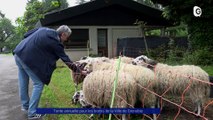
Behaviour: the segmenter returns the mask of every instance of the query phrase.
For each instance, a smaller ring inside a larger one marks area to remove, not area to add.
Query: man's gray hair
[[[68,33],[66,34],[71,35],[72,32],[70,28],[66,25],[62,25],[56,30],[59,35],[61,35],[63,33]]]

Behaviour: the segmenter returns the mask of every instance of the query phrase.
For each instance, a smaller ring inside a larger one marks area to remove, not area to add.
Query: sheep
[[[101,62],[108,62],[111,60],[109,58],[105,57],[93,57],[85,56],[81,58],[80,59],[80,60],[76,62],[81,63],[86,63],[89,64],[87,63]]]
[[[113,86],[114,81],[116,76],[116,72],[115,71],[107,70],[95,71],[86,76],[83,83],[83,93],[86,100],[89,103],[94,106],[101,107],[109,107],[111,103]],[[123,72],[119,72],[118,77],[116,92],[115,97],[114,104],[113,108],[128,108],[132,106],[134,106],[136,99],[136,83],[132,76],[128,74]],[[127,119],[125,115],[121,115],[123,120]]]
[[[125,72],[133,76],[134,80],[135,79],[137,83],[136,89],[137,87],[137,100],[138,100],[144,104],[144,105],[149,106],[153,108],[155,107],[156,99],[157,99],[155,95],[149,93],[140,86],[147,87],[150,91],[154,91],[154,90],[153,86],[157,86],[155,85],[157,82],[154,77],[154,72],[151,70],[147,68],[141,66],[137,66],[129,64],[121,63],[120,71]],[[88,64],[85,66],[85,70],[90,71],[105,70],[109,70],[116,71],[117,63],[112,63],[101,62],[97,63]],[[156,115],[154,114],[153,113],[153,118],[156,119]]]
[[[73,96],[72,97],[72,101],[75,105],[76,103],[77,105],[78,101],[83,108],[88,108],[93,107],[85,100],[84,95],[82,90],[75,92]]]
[[[135,59],[130,57],[125,56],[121,56],[121,62],[129,64],[132,64],[132,61]],[[113,63],[114,60],[114,62],[118,60],[119,59],[111,59]]]
[[[81,73],[81,70],[85,68],[84,67],[88,64],[84,63],[75,62],[74,65],[75,63],[77,67],[78,66],[80,70],[78,70],[75,72],[74,73],[71,69],[70,71],[71,73],[71,78],[72,78],[75,85],[75,92],[77,92],[78,84],[82,83],[84,78],[85,78],[85,75]]]
[[[89,64],[99,62],[105,62],[112,63],[118,60],[117,58],[115,59],[110,59],[106,57],[93,57],[85,56],[81,58],[80,59],[80,60],[76,62],[81,63],[85,63]],[[132,64],[132,62],[134,59],[130,57],[124,56],[121,57],[121,62],[129,64]]]
[[[205,82],[209,82],[209,78],[207,73],[199,67],[198,66],[190,65],[174,66],[170,66],[166,64],[160,63],[158,63],[151,59],[143,55],[141,55],[133,60],[133,64],[137,65],[141,65],[149,68],[154,71],[159,83],[157,87],[160,95],[164,90],[165,91],[170,85],[170,91],[168,91],[169,94],[181,96],[183,92],[190,83],[190,88],[187,90],[186,95],[189,95],[190,99],[193,101],[196,106],[195,111],[197,111],[197,115],[198,117],[201,113],[201,108],[208,97],[210,93],[210,85],[196,80],[191,80],[193,79],[189,77],[192,77],[201,80]]]

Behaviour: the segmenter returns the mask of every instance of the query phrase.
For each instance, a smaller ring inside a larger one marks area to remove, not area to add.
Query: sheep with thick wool
[[[120,71],[123,72],[127,73],[133,76],[133,77],[137,84],[138,85],[134,87],[137,88],[137,100],[142,102],[143,104],[143,105],[154,108],[156,103],[156,97],[155,95],[150,93],[146,90],[142,87],[144,87],[150,90],[150,91],[154,91],[154,87],[152,86],[156,86],[157,81],[155,80],[154,73],[153,71],[147,68],[141,66],[137,66],[129,64],[121,63],[120,67]],[[117,63],[116,62],[112,63],[101,62],[97,63],[88,64],[85,66],[85,70],[90,71],[107,70],[116,71],[117,67]],[[156,115],[154,114],[153,118],[156,119]],[[105,75],[108,76],[108,74]]]
[[[83,63],[92,64],[90,63],[103,62],[110,62],[110,59],[106,57],[95,57],[85,56],[79,59],[81,60],[77,61],[77,62],[81,64]]]
[[[168,93],[173,95],[180,96],[181,96],[186,88],[189,87],[185,94],[189,96],[192,102],[196,105],[197,115],[200,115],[201,111],[201,107],[203,106],[207,99],[210,93],[210,85],[204,82],[209,82],[209,78],[207,73],[199,67],[197,66],[191,65],[171,66],[166,64],[158,63],[151,59],[143,55],[141,55],[133,60],[133,64],[137,65],[141,65],[149,68],[154,71],[155,75],[159,82],[158,87],[157,85],[158,90],[157,90],[160,95],[170,87]],[[203,81],[203,82],[197,81],[199,80]],[[193,79],[196,78],[197,80]]]
[[[132,64],[132,62],[134,59],[135,58],[125,56],[121,56],[121,62],[123,63]],[[110,59],[111,61],[109,62],[114,62],[118,61],[118,58],[114,59]]]
[[[80,59],[80,60],[76,62],[83,64],[81,63],[93,64],[91,63],[104,62],[112,63],[117,61],[118,59],[119,58],[111,59],[110,59],[106,57],[93,57],[85,56],[81,58]],[[121,56],[121,62],[123,63],[132,64],[132,61],[135,59],[130,57],[125,56]]]
[[[92,105],[98,107],[109,107],[111,103],[113,87],[114,86],[113,84],[116,76],[116,72],[114,71],[106,70],[102,70],[100,71],[96,71],[92,72],[85,77],[83,84],[83,92],[85,100]],[[132,106],[134,106],[136,99],[136,83],[134,79],[131,75],[128,74],[123,72],[119,72],[117,81],[117,85],[115,93],[114,105],[113,108],[128,108]],[[122,115],[122,119],[127,119],[125,115]]]

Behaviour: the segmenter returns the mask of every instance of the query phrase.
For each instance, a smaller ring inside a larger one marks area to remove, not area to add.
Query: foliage
[[[13,32],[14,27],[11,23],[11,21],[9,19],[5,18],[1,18],[0,21],[0,41],[3,42],[7,40],[7,38],[8,38],[12,35],[14,31]]]
[[[167,5],[164,10],[163,16],[167,18],[168,19],[175,21],[175,24],[178,24],[182,22],[187,25],[188,29],[189,36],[190,42],[191,40],[193,50],[200,49],[201,49],[205,47],[210,48],[208,47],[213,48],[213,27],[212,29],[213,24],[211,20],[211,19],[213,16],[213,11],[212,13],[213,5],[212,7],[213,1],[209,0],[204,1],[198,0],[180,0],[176,1],[172,0],[171,1],[167,1]],[[192,11],[194,6],[199,6],[202,10],[203,11],[201,16],[200,17],[196,17],[194,16]],[[156,0],[154,1],[160,2],[160,0]]]
[[[211,64],[213,63],[212,58],[212,52],[208,52],[213,50],[213,45],[213,23],[211,19],[213,16],[213,11],[212,13],[213,5],[212,7],[213,1],[211,0],[202,1],[200,0],[175,0],[167,1],[155,0],[151,0],[155,2],[161,3],[164,5],[164,9],[163,16],[169,20],[173,20],[175,25],[177,25],[181,23],[185,24],[187,26],[188,36],[190,42],[190,46],[189,46],[191,51],[189,51],[184,55],[183,62],[185,62],[195,64]],[[200,17],[195,17],[193,14],[193,8],[194,6],[198,6],[202,9],[202,13]],[[185,33],[180,33],[183,34]]]
[[[203,70],[204,69],[209,75],[209,76],[213,76],[213,65],[209,66],[201,66]]]
[[[83,4],[87,1],[83,0],[76,0],[76,4],[80,4],[78,5]]]
[[[68,5],[67,0],[42,0],[42,2],[38,0],[28,0],[28,2],[26,6],[26,10],[23,16],[16,19],[16,23],[17,25],[14,30],[15,33],[11,36],[11,40],[12,41],[8,42],[7,46],[12,49],[23,39],[23,35],[29,30],[33,29],[39,20],[39,19],[44,17],[44,13],[45,14],[48,12],[57,11],[68,7]]]
[[[144,4],[152,6],[155,4],[150,0],[134,0],[142,4]]]
[[[166,32],[170,33],[169,34],[168,36],[173,37],[180,37],[187,36],[188,35],[188,31],[187,27],[184,23],[180,23],[180,25],[166,28]]]
[[[0,17],[0,51],[1,53],[1,48],[7,45],[6,41],[10,41],[9,40],[11,37],[13,33],[14,35],[14,27],[9,19],[4,17],[3,15],[1,19]]]
[[[96,1],[94,0],[75,0],[76,2],[74,3],[81,5],[79,4],[83,4],[87,2]]]
[[[167,45],[165,44],[162,45],[156,48],[149,49],[150,56],[149,57],[160,62],[165,62],[165,60],[167,56],[167,51],[168,53],[167,49]],[[147,52],[143,51],[145,52],[141,52],[139,53],[147,56],[148,56]]]
[[[208,65],[212,64],[213,57],[212,50],[209,48],[202,48],[204,49],[200,49],[193,51],[195,52],[191,52],[189,51],[185,53],[182,61],[184,63],[190,64],[201,65]]]
[[[161,32],[160,29],[156,29],[154,30],[150,30],[145,32],[145,35],[148,36],[160,36]]]
[[[26,27],[27,31],[33,29],[40,18],[43,18],[44,13],[43,10],[42,2],[41,2],[37,0],[32,0],[28,2],[26,8],[26,12],[25,12],[22,20],[25,22],[23,22],[25,27]]]
[[[144,4],[148,6],[154,7],[160,9],[162,8],[161,5],[157,4],[155,4],[151,1],[153,0],[133,0],[139,3]]]
[[[22,33],[32,29],[36,27],[35,26],[39,20],[40,19],[44,17],[44,13],[45,14],[48,12],[52,12],[64,9],[68,7],[68,5],[67,0],[44,0],[41,2],[38,0],[29,0],[26,7],[26,12],[25,10],[24,16],[18,18],[16,21],[18,24],[18,29],[18,30],[21,30],[17,33]],[[20,29],[19,28],[23,28],[21,29]]]
[[[51,12],[55,12],[63,9],[68,8],[69,4],[68,5],[67,0],[43,0],[42,5],[43,3],[43,9],[44,13]]]

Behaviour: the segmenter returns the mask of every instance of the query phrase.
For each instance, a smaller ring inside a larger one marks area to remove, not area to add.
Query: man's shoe
[[[28,110],[22,107],[21,110],[22,111],[27,113],[28,111]]]
[[[35,114],[31,116],[28,116],[28,120],[39,119],[45,116],[47,114]]]

